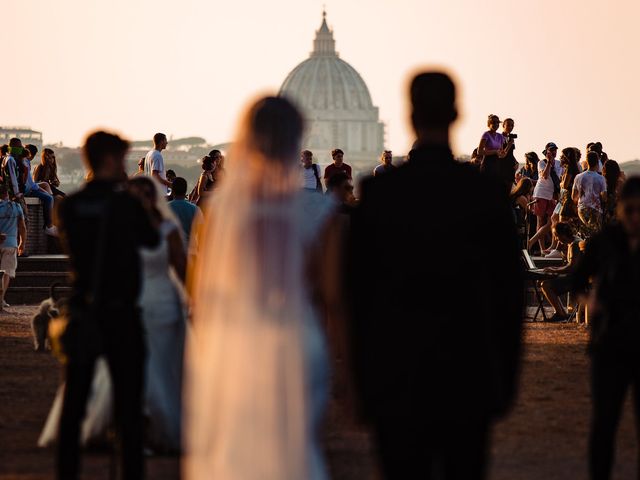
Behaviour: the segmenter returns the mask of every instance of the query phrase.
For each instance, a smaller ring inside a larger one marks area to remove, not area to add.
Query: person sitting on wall
[[[60,181],[57,175],[57,166],[55,152],[49,148],[44,148],[41,157],[41,162],[34,168],[33,175],[34,180],[42,187],[46,184],[49,188],[49,190],[45,189],[55,197],[65,197],[66,193],[59,189]]]
[[[37,152],[37,148],[33,145],[27,145],[23,150],[21,160],[24,172],[22,179],[19,183],[24,185],[23,190],[25,197],[30,197],[37,198],[42,202],[42,206],[45,234],[53,236],[58,236],[57,228],[53,223],[53,204],[54,202],[53,195],[40,186],[32,177],[31,168],[31,160]]]

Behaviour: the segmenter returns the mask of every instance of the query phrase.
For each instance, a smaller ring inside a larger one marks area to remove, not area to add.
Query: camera
[[[511,133],[507,135],[510,140],[513,139],[517,139],[519,135]]]

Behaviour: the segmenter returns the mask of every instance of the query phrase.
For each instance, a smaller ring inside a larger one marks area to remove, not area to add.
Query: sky
[[[337,52],[363,76],[386,127],[385,145],[399,155],[405,152],[413,141],[408,121],[407,88],[412,74],[421,69],[437,67],[452,73],[458,82],[460,118],[453,133],[456,154],[467,154],[476,147],[490,113],[515,118],[518,158],[531,149],[540,152],[547,141],[584,148],[589,141],[601,141],[610,157],[622,161],[640,158],[640,0],[514,0],[488,3],[477,0],[179,0],[2,0],[3,20],[0,42],[4,47],[5,68],[0,89],[0,125],[27,125],[43,132],[45,143],[80,144],[87,131],[99,127],[114,129],[133,140],[148,139],[158,130],[177,137],[199,135],[213,144],[232,140],[239,116],[249,100],[262,93],[276,93],[289,71],[308,56],[326,4],[328,25],[334,30]]]

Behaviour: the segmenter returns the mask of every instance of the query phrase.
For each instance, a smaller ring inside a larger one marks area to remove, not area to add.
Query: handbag
[[[102,330],[98,322],[101,295],[100,280],[103,268],[106,243],[107,224],[110,210],[109,206],[110,200],[106,200],[105,210],[102,214],[99,228],[94,270],[89,298],[87,305],[70,307],[68,311],[56,319],[52,319],[49,325],[49,333],[54,354],[62,364],[67,364],[71,358],[80,363],[91,362],[103,352]]]
[[[555,167],[555,166],[551,168],[550,173],[550,177],[553,183],[554,189],[554,193],[553,191],[554,199],[555,197],[556,199],[560,192],[561,188],[561,181],[557,174]]]

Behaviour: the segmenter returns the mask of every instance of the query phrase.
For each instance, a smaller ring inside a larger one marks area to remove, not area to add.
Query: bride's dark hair
[[[285,98],[279,97],[263,97],[251,106],[244,119],[242,129],[248,147],[262,154],[268,159],[279,161],[285,161],[293,157],[297,159],[300,142],[304,127],[304,121],[301,114],[291,102]]]

